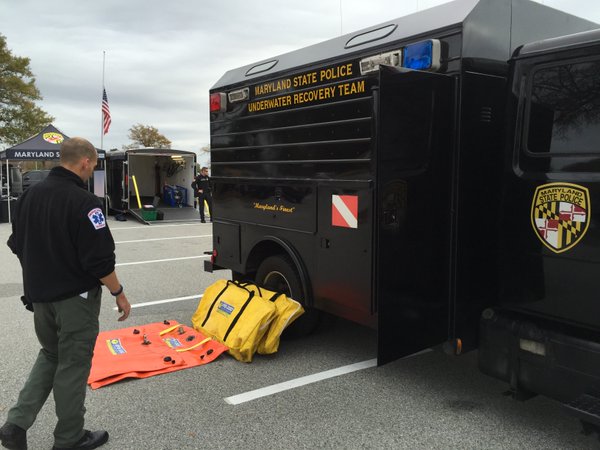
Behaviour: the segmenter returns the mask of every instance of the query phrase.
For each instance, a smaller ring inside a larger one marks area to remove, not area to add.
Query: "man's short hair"
[[[60,158],[60,163],[75,164],[83,158],[89,158],[93,160],[97,158],[97,153],[95,147],[86,139],[78,137],[74,137],[64,141],[61,145]]]
[[[202,167],[201,170],[202,171],[208,170],[208,167]]]

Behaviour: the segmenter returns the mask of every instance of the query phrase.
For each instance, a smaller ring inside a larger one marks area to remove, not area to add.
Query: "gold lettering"
[[[305,74],[296,76],[293,80],[293,86],[296,87],[300,87],[305,86],[316,83],[317,81],[317,73],[315,72]]]
[[[345,83],[338,83],[331,86],[325,86],[275,97],[258,100],[248,103],[247,107],[249,112],[257,112],[277,108],[329,100],[337,96],[341,97],[364,93],[366,89],[364,80]],[[299,75],[292,78],[283,79],[270,83],[254,86],[255,95],[264,95],[271,92],[289,89],[293,87],[309,85],[318,81],[318,72],[312,72],[305,74]],[[346,65],[324,70],[328,75],[324,73],[323,76],[328,77],[328,76],[335,77],[344,74],[352,74],[352,64],[346,64]],[[573,195],[579,195],[574,192]]]
[[[274,98],[256,101],[248,104],[248,112],[256,112],[276,108],[288,106],[292,104],[292,98],[289,94],[284,96],[274,97]]]
[[[365,84],[364,80],[358,82],[346,83],[337,85],[339,95],[344,96],[356,94],[365,92]]]
[[[259,209],[265,211],[276,211],[277,209],[277,205],[262,204],[257,202],[256,201],[253,205],[254,209]]]
[[[265,83],[260,85],[255,85],[254,92],[255,96],[260,96],[269,94],[284,90],[290,89],[292,86],[292,79],[282,79],[274,82]]]
[[[253,204],[253,208],[261,210],[265,212],[268,211],[282,212],[290,214],[295,212],[295,207],[287,207],[283,205],[267,204],[266,203],[254,202]]]
[[[323,69],[320,72],[320,81],[328,81],[346,77],[352,76],[353,72],[351,63],[349,63],[344,65],[331,68]]]

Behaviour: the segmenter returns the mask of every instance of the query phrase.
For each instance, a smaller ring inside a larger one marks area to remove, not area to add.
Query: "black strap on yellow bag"
[[[259,354],[271,354],[277,352],[279,347],[281,335],[286,328],[295,320],[305,312],[300,303],[288,297],[283,293],[271,291],[261,287],[251,282],[244,282],[239,284],[250,290],[257,292],[260,297],[266,299],[274,305],[276,309],[276,315],[274,319],[271,323],[269,329],[261,340],[257,349]]]
[[[238,313],[232,321],[223,338],[226,341],[229,335],[255,294],[254,292],[247,289],[243,286],[233,281],[228,280],[225,286],[221,291],[216,297],[212,303],[204,320],[201,326],[204,327],[206,323],[209,319],[211,315],[215,305],[224,292],[226,291],[230,284],[235,284],[239,287],[245,289],[248,293],[248,298],[240,309]]]
[[[207,288],[192,319],[193,326],[204,334],[215,338],[229,347],[229,353],[240,361],[250,362],[271,322],[276,316],[276,306],[258,295],[252,290],[233,281],[219,280]]]

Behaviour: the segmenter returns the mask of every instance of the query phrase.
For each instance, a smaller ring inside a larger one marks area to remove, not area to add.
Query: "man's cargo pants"
[[[26,430],[31,427],[51,391],[53,391],[58,421],[54,431],[55,441],[54,445],[58,447],[68,447],[76,443],[83,435],[86,390],[96,338],[99,331],[99,316],[101,300],[101,288],[97,287],[85,294],[60,301],[47,303],[34,303],[34,320],[36,335],[42,347],[28,378],[18,398],[17,404],[9,411],[7,421]]]

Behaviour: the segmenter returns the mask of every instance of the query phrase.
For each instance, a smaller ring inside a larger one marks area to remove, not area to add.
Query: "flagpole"
[[[106,217],[109,213],[109,207],[107,191],[107,161],[105,155],[104,162],[104,202]],[[101,138],[101,150],[103,150],[104,123],[104,118],[103,105],[102,103],[101,112],[100,130]],[[105,51],[103,51],[102,81],[102,101],[103,103],[103,98],[105,86]]]
[[[102,95],[104,91],[105,75],[105,51],[103,51],[103,56],[102,77]],[[101,107],[101,119],[100,123],[101,123],[100,129],[101,137],[101,148],[103,151],[103,138],[104,134],[103,125],[103,112]]]

